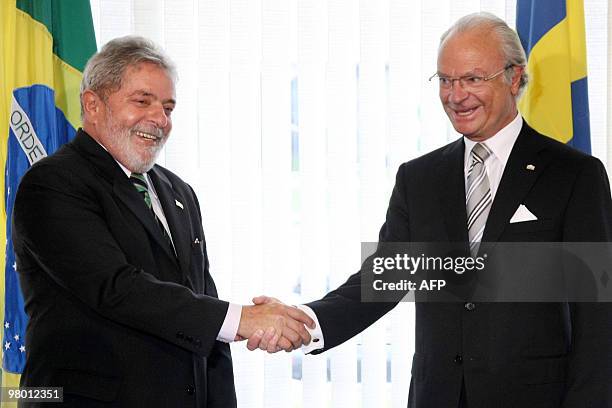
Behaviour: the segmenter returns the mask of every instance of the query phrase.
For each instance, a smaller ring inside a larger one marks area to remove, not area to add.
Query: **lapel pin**
[[[532,164],[528,164],[526,167],[527,170],[533,171],[535,170],[535,166]]]
[[[184,207],[182,203],[175,199],[175,202],[176,206],[181,207],[179,208],[184,209]]]

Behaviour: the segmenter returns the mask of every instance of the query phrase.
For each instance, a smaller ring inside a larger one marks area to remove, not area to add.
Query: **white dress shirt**
[[[523,119],[519,113],[514,119],[497,133],[483,142],[493,153],[486,159],[485,166],[490,186],[493,201],[498,188],[506,165],[509,157],[523,124]],[[476,142],[464,137],[465,148],[464,159],[464,175],[466,188],[467,190],[467,174],[470,163],[470,154]]]
[[[492,155],[486,160],[485,165],[491,189],[492,198],[493,200],[498,188],[507,162],[513,147],[517,139],[523,124],[523,120],[520,114],[517,113],[516,117],[505,127],[484,142],[487,146],[492,151]],[[302,351],[307,354],[315,350],[324,348],[324,337],[315,313],[312,309],[304,305],[297,306],[310,316],[315,321],[316,325],[315,329],[307,328],[313,340],[309,345],[302,347]],[[476,142],[464,137],[465,148],[464,163],[464,176],[467,189],[467,173],[469,166],[469,158],[472,150]]]

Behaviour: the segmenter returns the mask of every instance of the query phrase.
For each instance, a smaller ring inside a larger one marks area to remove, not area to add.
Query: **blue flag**
[[[83,70],[87,60],[96,50],[90,6],[88,1],[74,0],[8,0],[1,2],[0,9],[2,20],[1,48],[3,61],[2,74],[4,80],[0,85],[0,134],[4,134],[0,146],[0,155],[5,171],[0,183],[4,191],[4,206],[6,218],[1,220],[7,228],[0,228],[5,235],[0,240],[6,247],[0,252],[4,254],[4,272],[0,281],[2,296],[0,303],[3,319],[2,356],[3,386],[18,386],[19,374],[23,372],[27,350],[25,335],[27,320],[17,274],[17,268],[11,238],[11,215],[18,184],[22,176],[33,163],[54,152],[59,146],[73,138],[80,123],[79,89]],[[61,239],[61,237],[48,237],[48,239]]]
[[[517,0],[517,31],[528,57],[529,84],[519,103],[520,111],[530,125],[540,132],[588,153],[591,151],[588,97],[584,5],[582,0]]]

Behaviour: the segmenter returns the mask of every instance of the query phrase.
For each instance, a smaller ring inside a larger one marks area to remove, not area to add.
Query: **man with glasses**
[[[451,124],[463,138],[400,166],[380,238],[380,242],[464,242],[465,253],[476,257],[481,242],[608,242],[612,240],[612,204],[607,174],[601,162],[536,132],[518,114],[516,101],[527,82],[525,55],[517,34],[502,20],[484,12],[461,17],[441,38],[438,56],[438,71],[431,79],[438,78],[440,99]],[[409,402],[411,408],[483,407],[540,407],[555,408],[612,407],[612,309],[609,303],[482,303],[468,301],[464,303],[416,303],[416,334]],[[362,272],[358,272],[338,288],[306,307],[318,320],[308,352],[319,353],[341,344],[370,325],[393,307],[395,303],[364,303],[361,298]],[[265,337],[249,340],[249,347],[258,346],[273,351],[276,345]],[[257,302],[274,302],[273,298],[260,297]]]

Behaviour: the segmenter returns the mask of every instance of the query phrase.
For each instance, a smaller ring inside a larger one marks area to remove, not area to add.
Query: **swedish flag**
[[[16,272],[17,268],[12,246],[10,220],[14,197],[19,180],[31,164],[52,153],[62,144],[73,138],[80,123],[79,87],[86,61],[96,50],[95,39],[89,1],[79,0],[1,0],[0,5],[0,54],[3,62],[0,66],[0,165],[5,169],[4,177],[0,177],[0,188],[4,191],[5,199],[0,206],[0,222],[4,227],[0,228],[0,251],[4,259],[0,260],[5,272],[0,274],[0,314],[3,318],[2,357],[3,386],[15,386],[24,367],[27,350],[24,334],[27,322]],[[61,239],[61,237],[46,237],[50,239]]]
[[[584,9],[583,0],[517,0],[517,30],[528,57],[528,72],[530,76],[530,82],[519,104],[520,111],[530,125],[540,132],[588,153],[591,153],[588,96]]]

